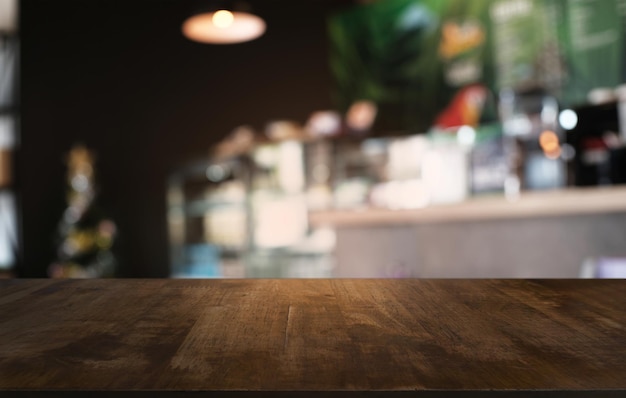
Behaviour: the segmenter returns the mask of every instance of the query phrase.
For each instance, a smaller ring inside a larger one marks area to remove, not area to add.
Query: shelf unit
[[[170,176],[168,184],[168,219],[170,239],[171,276],[179,277],[331,277],[333,240],[332,231],[310,229],[307,221],[308,207],[304,169],[297,164],[306,160],[303,154],[304,143],[295,141],[269,143],[251,153],[222,160],[206,160],[193,163],[181,168]],[[290,160],[281,166],[280,159]]]
[[[16,146],[18,139],[19,107],[18,84],[18,74],[19,40],[16,32],[0,31],[0,275],[13,275],[17,269],[19,258],[16,195],[16,187],[13,170]]]
[[[168,183],[168,218],[170,250],[171,275],[177,277],[210,277],[243,276],[243,254],[249,250],[249,240],[250,228],[248,220],[249,206],[248,202],[249,176],[246,157],[239,157],[220,162],[205,160],[192,163],[181,168],[170,176]],[[215,175],[210,175],[211,169]]]

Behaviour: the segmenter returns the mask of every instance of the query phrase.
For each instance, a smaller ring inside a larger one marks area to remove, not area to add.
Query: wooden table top
[[[626,280],[338,280],[126,280],[0,280],[0,396],[6,392],[77,390],[243,392],[297,391],[301,392],[386,391],[386,396],[394,392],[410,392],[410,396],[436,396],[437,391],[494,393],[527,391],[552,396],[571,391],[605,397],[626,397]]]

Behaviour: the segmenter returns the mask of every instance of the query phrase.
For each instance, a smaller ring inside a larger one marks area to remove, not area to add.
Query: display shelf
[[[168,222],[170,238],[170,272],[173,277],[206,277],[215,278],[241,276],[242,271],[230,272],[235,262],[238,270],[243,268],[242,257],[247,250],[247,241],[248,229],[246,217],[248,206],[246,201],[248,185],[246,179],[247,170],[243,165],[245,160],[233,158],[217,162],[208,159],[190,163],[171,174],[168,183]],[[222,174],[209,177],[207,174],[210,167],[219,167]],[[235,194],[227,189],[232,188],[233,183],[241,185],[241,191]],[[224,214],[225,209],[233,210],[230,213]]]

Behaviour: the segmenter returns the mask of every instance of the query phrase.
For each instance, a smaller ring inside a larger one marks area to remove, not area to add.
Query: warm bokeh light
[[[265,133],[268,138],[275,141],[301,139],[304,135],[302,126],[298,123],[293,121],[285,120],[275,120],[267,123],[265,129]]]
[[[259,17],[252,14],[241,12],[232,12],[224,10],[220,10],[214,13],[205,13],[196,15],[191,17],[185,21],[182,27],[183,34],[191,40],[203,43],[212,44],[231,44],[249,41],[258,38],[265,32],[266,26],[264,20]]]
[[[219,10],[214,13],[212,18],[212,22],[219,28],[227,28],[233,24],[234,18],[233,14],[229,11],[225,10]]]
[[[377,107],[375,103],[371,101],[367,101],[358,101],[352,104],[347,113],[346,117],[346,121],[349,127],[356,130],[367,130],[371,128],[377,115]]]
[[[559,158],[561,154],[561,150],[558,136],[553,131],[547,130],[542,132],[539,138],[539,142],[545,156],[550,159],[555,159]]]
[[[339,133],[341,129],[341,116],[336,111],[318,111],[313,113],[312,113],[307,122],[306,127],[307,131],[314,135],[330,135]]]
[[[542,149],[547,153],[551,153],[555,151],[559,148],[559,140],[557,135],[553,131],[547,130],[542,132],[539,138],[539,142]]]

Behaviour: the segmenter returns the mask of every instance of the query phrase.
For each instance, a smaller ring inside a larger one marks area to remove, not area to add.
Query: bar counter
[[[524,192],[517,198],[511,200],[499,195],[478,197],[460,203],[444,204],[415,209],[402,209],[366,208],[350,210],[334,210],[314,211],[309,214],[309,222],[315,226],[333,226],[339,228],[428,224],[456,222],[470,222],[494,220],[514,220],[543,217],[555,217],[620,213],[626,212],[626,186],[607,186],[588,188],[570,188],[561,190],[535,191]]]
[[[626,280],[420,280],[416,279],[220,280],[153,280],[131,279],[123,280],[0,280],[0,396],[80,396],[84,390],[95,396],[232,396],[484,397],[626,397]]]

